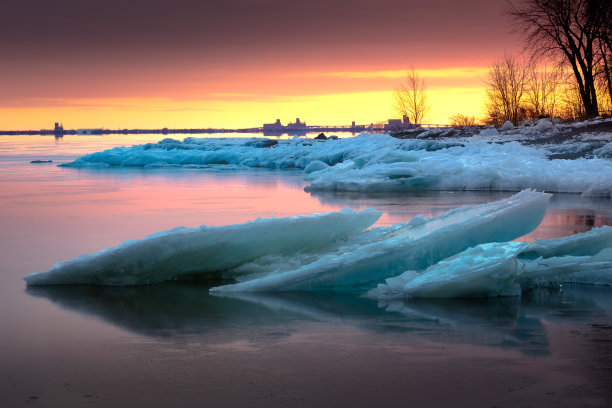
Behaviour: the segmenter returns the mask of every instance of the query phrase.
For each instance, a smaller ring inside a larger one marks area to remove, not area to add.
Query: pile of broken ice
[[[588,196],[612,197],[612,137],[610,133],[588,134],[554,143],[546,142],[563,130],[563,125],[556,125],[549,121],[541,120],[535,126],[519,128],[508,127],[500,132],[490,127],[470,136],[426,137],[432,130],[410,139],[398,139],[385,134],[364,133],[356,137],[324,141],[302,138],[286,140],[223,138],[201,138],[187,137],[183,141],[169,138],[153,143],[117,148],[86,155],[62,166],[75,167],[106,167],[110,166],[137,167],[186,167],[243,168],[302,169],[309,184],[307,191],[354,191],[365,192],[431,190],[484,190],[517,191],[528,188],[551,192],[579,193]]]
[[[595,228],[588,232],[561,238],[524,243],[510,241],[528,233],[538,226],[545,214],[550,194],[524,190],[506,199],[476,206],[456,208],[433,218],[416,217],[408,222],[386,227],[372,227],[381,212],[370,209],[357,212],[346,209],[340,212],[274,219],[260,219],[242,224],[217,227],[177,228],[58,264],[46,272],[32,274],[24,278],[29,285],[84,284],[127,286],[188,279],[231,279],[234,283],[212,288],[211,292],[217,294],[274,291],[338,291],[359,293],[378,298],[433,297],[514,296],[533,287],[571,282],[590,284],[612,284],[612,227]]]

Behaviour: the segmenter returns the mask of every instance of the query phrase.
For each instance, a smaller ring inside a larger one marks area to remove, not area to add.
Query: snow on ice
[[[324,141],[298,138],[264,143],[267,139],[214,139],[187,137],[182,141],[168,138],[156,143],[116,148],[84,156],[63,166],[79,167],[122,166],[161,167],[211,167],[219,168],[258,167],[281,169],[290,168],[302,169],[309,184],[307,191],[359,191],[363,192],[425,190],[485,190],[518,191],[529,188],[552,192],[582,193],[589,196],[612,197],[612,133],[581,133],[577,136],[567,137],[560,141],[554,138],[582,128],[557,124],[542,118],[532,126],[516,128],[506,124],[499,130],[488,128],[472,134],[459,133],[452,137],[453,130],[406,133],[412,138],[400,139],[384,134],[364,133],[356,137]],[[595,125],[608,123],[600,120]]]

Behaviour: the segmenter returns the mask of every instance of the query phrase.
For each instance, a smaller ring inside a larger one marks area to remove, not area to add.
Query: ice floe
[[[382,213],[372,209],[357,212],[346,209],[339,212],[273,219],[260,219],[242,224],[214,227],[185,228],[181,227],[151,235],[141,240],[126,241],[118,246],[91,254],[86,254],[67,262],[59,263],[46,272],[32,274],[24,278],[29,285],[62,284],[91,284],[121,286],[147,284],[176,279],[192,273],[201,277],[231,269],[264,256],[296,255],[303,252],[324,250],[329,245],[362,231],[376,222]]]
[[[521,267],[521,286],[525,289],[535,286],[545,286],[556,285],[566,282],[575,283],[608,285],[612,284],[612,226],[603,226],[598,228],[594,228],[587,232],[560,238],[545,240],[536,240],[518,256]]]
[[[218,227],[178,228],[152,235],[141,240],[129,241],[116,247],[85,255],[57,265],[48,271],[25,277],[27,284],[76,284],[129,285],[146,284],[194,276],[238,279],[249,290],[366,290],[384,279],[401,273],[408,269],[422,269],[472,246],[482,243],[514,239],[534,229],[542,221],[550,195],[527,190],[506,199],[476,206],[453,209],[433,218],[415,217],[411,222],[365,230],[381,216],[377,210],[347,211],[298,217],[260,220],[243,224]],[[219,290],[237,290],[242,286],[232,285]]]
[[[504,242],[480,245],[466,250],[454,256],[439,262],[423,271],[408,271],[396,277],[392,277],[368,292],[369,297],[383,299],[406,298],[416,297],[426,298],[483,297],[520,295],[522,291],[544,286],[558,286],[563,283],[573,283],[607,285],[612,284],[612,227],[605,226],[588,232],[556,239],[538,240],[530,244],[519,242]]]
[[[420,273],[413,271],[407,271],[396,277],[388,278],[385,283],[369,291],[367,295],[377,298],[400,298],[413,297],[428,298],[483,297],[506,296],[515,296],[521,294],[521,289],[518,279],[518,265],[516,257],[529,244],[518,242],[509,243],[489,243],[470,248],[456,255],[441,261]]]
[[[572,271],[566,275],[561,280],[565,283],[573,283],[597,285],[612,285],[612,248],[607,248],[595,255],[587,258]]]
[[[612,285],[612,248],[607,248],[592,256],[559,256],[547,258],[539,258],[535,260],[518,260],[521,270],[520,281],[521,279],[521,289],[526,290],[534,287],[547,286],[557,286],[563,283],[575,283],[595,285]]]
[[[579,233],[565,237],[543,240],[536,240],[525,250],[521,254],[521,258],[526,259],[535,259],[539,257],[548,258],[558,256],[577,256],[594,255],[606,248],[612,247],[612,227],[608,226],[601,226],[603,227],[594,228],[587,232],[583,233]]]
[[[57,264],[46,272],[31,274],[25,278],[28,285],[85,284],[116,286],[140,285],[173,280],[206,279],[232,279],[236,282],[212,288],[211,292],[218,295],[258,292],[315,291],[354,292],[382,299],[421,297],[471,297],[514,296],[536,287],[558,285],[567,282],[612,285],[612,227],[605,226],[571,236],[525,243],[510,241],[531,232],[542,221],[551,194],[524,190],[505,199],[480,205],[452,209],[432,218],[414,217],[411,221],[387,227],[371,227],[381,214],[372,208],[358,212],[346,209],[339,212],[273,219],[262,219],[242,224],[216,227],[176,228]]]
[[[358,241],[349,241],[332,252],[322,254],[315,260],[302,266],[272,272],[264,276],[211,289],[215,293],[307,290],[324,290],[364,292],[390,277],[396,276],[409,269],[423,269],[477,244],[515,239],[533,230],[541,222],[551,195],[525,190],[506,199],[471,207],[463,207],[451,210],[430,219],[417,217],[410,222],[389,227],[373,229],[366,239]]]

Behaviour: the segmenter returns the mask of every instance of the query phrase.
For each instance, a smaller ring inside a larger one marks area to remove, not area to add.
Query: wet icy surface
[[[537,407],[608,406],[612,400],[610,392],[611,290],[604,287],[567,286],[563,291],[538,289],[521,298],[482,300],[449,300],[377,301],[353,296],[292,294],[252,294],[239,298],[210,297],[207,286],[168,284],[134,288],[70,287],[29,287],[26,295],[41,318],[52,319],[56,324],[28,330],[44,342],[27,339],[20,345],[30,350],[3,359],[3,394],[18,405],[33,395],[42,401],[67,404],[86,403],[121,406],[140,405],[160,406],[180,400],[184,406],[197,406],[204,401],[213,405],[288,406],[314,406],[329,403],[362,407],[383,403],[391,405],[401,399],[422,407],[451,406],[519,406],[526,402]],[[447,382],[444,393],[434,392],[439,381]],[[474,393],[474,386],[482,386],[482,392]]]
[[[203,406],[356,406],[395,405],[399,400],[420,407],[457,406],[609,407],[611,403],[612,291],[605,286],[563,284],[563,288],[537,288],[518,297],[479,299],[372,299],[337,293],[243,293],[230,297],[209,296],[210,285],[175,283],[137,287],[49,286],[25,286],[22,277],[43,270],[56,263],[181,225],[192,228],[243,223],[253,219],[339,211],[346,206],[358,211],[370,207],[384,211],[376,226],[389,226],[408,221],[419,214],[432,218],[452,208],[477,205],[510,197],[509,192],[447,192],[381,193],[329,192],[303,193],[302,171],[233,170],[109,168],[105,169],[75,169],[54,166],[115,145],[155,142],[154,137],[130,140],[94,137],[54,139],[34,138],[26,146],[0,140],[0,199],[4,210],[0,216],[0,300],[0,393],[6,406]],[[609,199],[555,193],[541,225],[520,242],[556,238],[612,224],[612,205]],[[51,164],[29,164],[35,159],[54,160]]]

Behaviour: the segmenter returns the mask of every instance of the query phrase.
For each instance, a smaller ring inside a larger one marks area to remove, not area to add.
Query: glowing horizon
[[[401,83],[406,70],[380,71],[302,73],[287,73],[286,78],[323,78],[324,82],[331,78],[349,82],[346,92],[309,94],[307,90],[295,90],[293,95],[250,92],[241,93],[228,88],[228,92],[211,92],[207,94],[197,88],[184,96],[164,97],[70,98],[39,98],[28,101],[30,106],[0,108],[2,116],[2,130],[43,129],[52,127],[54,122],[62,122],[66,128],[106,128],[110,129],[131,128],[226,128],[233,129],[255,127],[280,119],[284,124],[299,118],[310,124],[325,125],[346,125],[354,121],[358,124],[375,123],[398,117],[392,106],[393,89]],[[426,123],[446,124],[450,116],[459,113],[479,116],[483,101],[485,67],[455,67],[439,69],[425,69],[419,72],[428,84],[427,94],[432,107]]]
[[[243,0],[225,3],[178,0],[170,6],[165,0],[150,0],[145,10],[136,4],[109,0],[101,4],[66,0],[61,7],[39,0],[33,3],[14,2],[7,6],[5,24],[0,27],[0,45],[4,51],[0,70],[0,130],[34,130],[51,128],[56,121],[68,128],[251,128],[280,119],[284,124],[298,117],[309,124],[329,125],[367,124],[399,117],[392,107],[392,91],[400,85],[407,69],[415,68],[427,83],[431,112],[424,122],[444,124],[456,113],[481,117],[487,66],[506,52],[517,51],[519,44],[509,31],[501,3],[478,0],[463,2],[440,0],[424,4],[416,1],[392,0],[356,3],[346,0],[316,0],[311,4],[273,0],[264,4]],[[48,25],[47,16],[53,16],[54,25]]]

